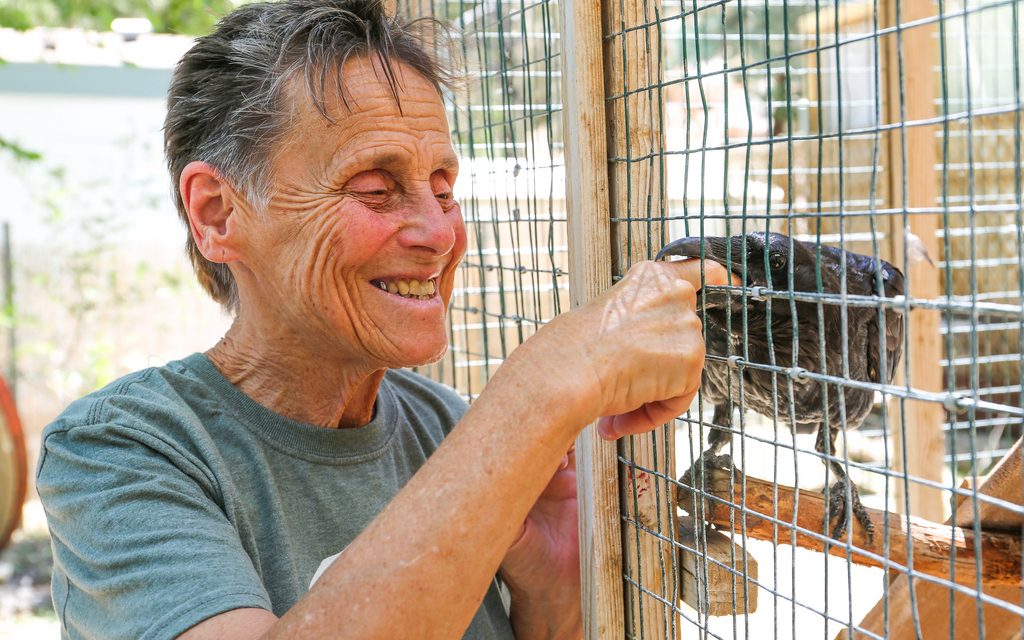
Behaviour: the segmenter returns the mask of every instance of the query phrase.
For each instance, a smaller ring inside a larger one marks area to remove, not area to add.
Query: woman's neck
[[[252,329],[236,320],[225,336],[205,354],[219,371],[237,388],[260,404],[283,416],[301,422],[329,428],[349,428],[363,426],[372,420],[375,400],[386,369],[361,368],[344,362],[342,358],[328,358],[322,350],[305,348],[301,341],[287,336],[270,336],[267,332]]]

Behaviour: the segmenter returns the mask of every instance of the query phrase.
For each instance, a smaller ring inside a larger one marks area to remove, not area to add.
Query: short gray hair
[[[342,73],[346,60],[360,56],[377,57],[396,101],[399,89],[392,62],[404,62],[439,89],[452,88],[454,73],[431,53],[437,41],[428,45],[428,36],[442,35],[448,52],[453,51],[446,26],[434,20],[404,21],[386,14],[382,0],[289,0],[246,4],[222,19],[210,35],[199,38],[176,66],[169,89],[164,148],[179,216],[190,226],[178,186],[181,173],[188,163],[199,159],[212,165],[257,208],[265,209],[269,196],[267,185],[271,184],[271,157],[288,134],[293,106],[288,89],[301,74],[306,91],[320,115],[333,122],[327,110],[328,91],[334,91],[345,102]],[[230,312],[237,311],[239,300],[235,281],[227,265],[210,262],[202,255],[189,229],[186,249],[201,286]]]

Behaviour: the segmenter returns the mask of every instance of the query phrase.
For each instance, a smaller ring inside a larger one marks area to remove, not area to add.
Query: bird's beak
[[[716,262],[736,274],[740,270],[739,258],[742,254],[742,246],[738,250],[733,242],[731,265],[727,259],[729,252],[730,239],[719,237],[686,237],[671,242],[661,249],[655,260],[668,256],[702,258]]]
[[[702,258],[716,262],[729,269],[726,258],[728,249],[729,238],[716,237],[685,237],[671,242],[663,247],[656,256],[655,261],[667,256],[675,256],[687,258]],[[709,290],[704,293],[706,297],[706,306],[724,306],[730,299],[727,291],[715,291]],[[737,266],[734,260],[733,266]]]
[[[699,237],[685,237],[671,242],[663,247],[656,256],[655,260],[659,260],[667,256],[674,256],[699,258],[702,254],[702,239]],[[713,256],[705,256],[713,259]]]

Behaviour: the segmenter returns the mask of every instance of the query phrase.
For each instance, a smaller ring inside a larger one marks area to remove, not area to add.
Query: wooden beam
[[[890,563],[905,567],[911,562],[915,573],[928,575],[947,581],[951,579],[951,567],[955,568],[954,583],[973,587],[979,580],[986,585],[1021,585],[1021,539],[1019,533],[991,532],[983,531],[977,537],[973,530],[934,523],[917,517],[906,516],[868,508],[867,513],[876,530],[871,541],[857,520],[852,521],[852,546],[848,549],[844,540],[829,540],[828,553],[861,565],[890,568],[882,559],[887,557]],[[732,470],[712,467],[705,470],[704,479],[685,480],[679,491],[681,508],[692,509],[697,505],[695,517],[722,528],[745,533],[747,537],[821,551],[826,548],[827,510],[822,494],[779,485]],[[704,498],[699,504],[693,487],[699,487],[719,500]],[[976,563],[975,540],[980,543],[981,561]]]
[[[944,586],[919,580],[911,582],[906,575],[900,575],[889,584],[885,595],[855,628],[852,638],[884,637],[896,640],[915,638],[947,638],[968,639],[980,637],[983,628],[986,640],[1013,640],[1021,636],[1022,620],[1018,614],[992,603],[981,603],[979,620],[979,599]],[[999,498],[1013,505],[1024,505],[1024,489],[1021,444],[1020,439],[988,476],[979,482],[977,493]],[[1012,531],[1019,534],[1024,526],[1024,519],[1018,511],[978,501],[979,520],[981,527]],[[982,584],[981,589],[985,595],[996,600],[1020,606],[1024,595],[1020,586]],[[973,526],[975,507],[971,498],[961,499],[951,521],[962,527]],[[836,640],[848,640],[851,636],[844,630]],[[966,586],[977,589],[977,582]]]
[[[602,32],[600,4],[588,2],[559,2],[562,28],[561,43],[563,122],[566,174],[565,182],[567,206],[570,302],[573,308],[585,304],[611,285],[612,274],[605,119]],[[587,640],[621,639],[624,626],[623,567],[619,499],[617,445],[601,440],[592,424],[577,439],[576,446],[584,631]]]
[[[692,608],[710,616],[745,615],[756,612],[758,588],[758,565],[755,557],[723,533],[690,517],[683,517],[678,520],[678,541],[680,545],[680,590],[683,602]]]
[[[937,159],[936,126],[922,122],[934,117],[935,73],[937,54],[934,23],[925,23],[884,36],[883,72],[885,77],[884,124],[905,125],[893,129],[887,134],[889,206],[894,212],[888,216],[890,260],[902,270],[906,266],[907,297],[932,300],[940,296],[940,273],[931,262],[919,258],[906,260],[906,231],[915,234],[934,261],[940,255],[937,232],[941,223],[937,213],[912,213],[913,209],[934,208],[937,202],[938,184],[935,169]],[[894,442],[893,463],[895,468],[911,476],[906,502],[903,497],[904,483],[897,482],[897,510],[909,505],[909,514],[938,522],[945,518],[946,506],[942,490],[912,480],[918,478],[941,482],[943,478],[945,439],[942,427],[945,420],[944,408],[933,402],[894,399],[889,402],[888,421]],[[894,384],[910,384],[913,388],[931,392],[943,391],[942,347],[939,310],[916,309],[910,312],[906,325],[908,344]],[[933,16],[936,9],[933,0],[878,0],[880,27],[890,27]]]
[[[664,205],[663,164],[662,97],[660,91],[662,80],[660,33],[652,3],[639,0],[608,0],[601,3],[604,41],[604,59],[609,185],[609,200],[614,219],[611,223],[612,272],[620,276],[635,262],[650,258],[653,244],[663,240],[661,219]],[[620,452],[630,460],[620,482],[622,513],[624,518],[623,547],[624,572],[637,584],[626,583],[626,636],[657,640],[678,638],[681,629],[674,604],[679,601],[676,554],[672,541],[675,534],[674,484],[667,479],[675,477],[675,426],[667,425],[642,436],[630,437],[620,444]]]

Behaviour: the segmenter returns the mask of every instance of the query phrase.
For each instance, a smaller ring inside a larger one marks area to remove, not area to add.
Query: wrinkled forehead
[[[330,152],[337,154],[347,145],[347,154],[362,151],[361,140],[374,138],[378,133],[412,131],[439,154],[454,157],[444,101],[436,86],[412,68],[398,61],[392,61],[389,71],[377,57],[360,56],[347,60],[339,73],[337,67],[315,72],[309,77],[299,74],[291,79],[285,91],[285,99],[291,112],[289,144],[313,150],[324,145],[334,147]],[[314,87],[310,91],[310,79]]]

